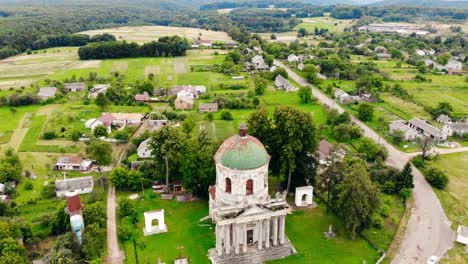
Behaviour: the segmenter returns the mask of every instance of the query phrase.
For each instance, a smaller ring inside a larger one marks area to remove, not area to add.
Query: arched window
[[[251,179],[249,179],[246,184],[246,195],[252,195],[253,193],[253,180]]]
[[[226,178],[225,181],[225,187],[226,185],[225,190],[226,193],[231,193],[231,180],[230,178]]]

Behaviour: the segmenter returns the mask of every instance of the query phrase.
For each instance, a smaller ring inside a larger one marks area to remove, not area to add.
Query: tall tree
[[[372,183],[368,175],[366,168],[362,163],[358,162],[347,168],[345,174],[343,183],[339,186],[339,198],[337,204],[339,213],[343,219],[346,227],[351,234],[352,239],[354,239],[356,235],[371,224],[371,218],[374,212],[379,208],[380,204],[377,187]]]
[[[412,168],[410,162],[408,162],[404,167],[401,172],[397,175],[396,180],[397,189],[400,190],[404,188],[410,189],[414,188],[414,178],[412,172]]]
[[[112,147],[110,143],[102,141],[92,141],[90,145],[86,148],[86,152],[90,155],[90,157],[94,160],[100,165],[109,165],[112,161]]]
[[[96,105],[97,105],[101,107],[101,111],[104,111],[105,107],[109,104],[109,100],[108,99],[104,93],[98,93],[98,94],[95,101]]]
[[[423,138],[418,138],[418,144],[421,149],[422,154],[421,155],[423,159],[427,159],[429,155],[429,151],[430,151],[434,144],[434,140],[430,137],[426,136],[421,137]]]
[[[175,127],[165,126],[156,132],[152,137],[150,144],[154,158],[155,162],[165,161],[166,165],[166,181],[168,181],[170,174],[170,164],[177,168],[180,163],[184,150],[186,146],[186,136],[179,128]],[[168,189],[168,184],[166,182],[167,187]]]
[[[363,103],[359,105],[358,112],[358,118],[363,121],[371,121],[373,117],[373,112],[374,110],[372,105],[368,103]]]
[[[275,126],[274,133],[275,134],[274,139],[275,141],[273,145],[277,148],[281,165],[284,172],[287,172],[287,181],[286,192],[290,191],[292,173],[296,170],[298,155],[302,155],[305,153],[312,153],[317,146],[316,129],[310,114],[288,106],[289,107],[278,107],[275,111],[273,117]]]
[[[306,104],[307,104],[311,103],[313,99],[311,89],[311,87],[307,86],[305,87],[301,87],[298,92],[298,95],[300,99],[301,103]]]

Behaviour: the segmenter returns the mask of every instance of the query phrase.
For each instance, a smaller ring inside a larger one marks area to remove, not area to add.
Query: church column
[[[239,254],[239,245],[241,242],[241,238],[239,229],[238,224],[233,224],[234,242],[234,250],[236,255]]]
[[[262,246],[263,240],[263,226],[262,224],[263,220],[259,220],[261,221],[258,221],[257,225],[258,233],[258,249],[261,250],[263,245]]]
[[[218,256],[221,256],[222,254],[222,227],[218,225],[216,225],[216,247]]]
[[[272,229],[273,233],[272,231],[273,246],[277,246],[278,232],[278,219],[275,215],[272,220],[273,220],[272,226],[273,230]]]
[[[226,254],[229,255],[230,253],[231,244],[230,240],[231,234],[230,236],[231,225],[229,224],[225,226],[225,246]]]
[[[270,244],[270,220],[266,220],[265,223],[265,240],[266,238],[265,243],[265,247],[268,248],[269,248]]]
[[[243,245],[243,253],[247,253],[247,233],[246,233],[247,231],[246,226],[247,228],[246,224],[243,224],[242,229]]]
[[[283,215],[284,216],[280,216],[280,223],[279,230],[280,228],[279,238],[279,242],[282,246],[285,242],[285,216]]]

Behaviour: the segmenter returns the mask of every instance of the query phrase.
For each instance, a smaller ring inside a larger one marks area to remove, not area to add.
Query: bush
[[[45,185],[42,190],[41,192],[41,196],[45,199],[49,199],[55,197],[56,193],[55,192],[55,183],[53,182],[49,182],[49,184]]]
[[[103,125],[101,125],[97,126],[94,130],[94,135],[98,138],[104,136],[102,137],[106,137],[108,135],[108,131],[107,130]]]
[[[394,182],[390,181],[386,181],[382,186],[382,192],[386,193],[387,194],[392,194],[396,192],[396,186]]]
[[[407,188],[402,188],[399,193],[400,197],[401,197],[405,200],[409,198],[410,197],[412,193],[411,189]]]
[[[372,218],[372,225],[376,228],[380,229],[384,227],[384,221],[382,217],[378,215],[374,215]]]
[[[223,110],[221,113],[221,119],[224,120],[228,121],[233,120],[233,117],[231,112],[227,110]]]
[[[26,181],[24,187],[25,190],[32,190],[34,186],[33,185],[31,181]]]
[[[48,140],[55,139],[57,137],[56,133],[53,131],[46,131],[45,133],[44,131],[43,138],[44,139]]]
[[[391,211],[389,206],[384,204],[384,205],[381,206],[379,210],[379,215],[383,217],[388,217],[390,215],[390,211]]]
[[[416,156],[416,157],[411,160],[413,161],[411,161],[414,166],[420,169],[424,168],[425,164],[425,162],[422,156],[420,155]]]
[[[430,184],[436,188],[440,189],[444,189],[448,183],[449,180],[447,176],[440,168],[436,167],[430,167],[424,174],[427,180]]]

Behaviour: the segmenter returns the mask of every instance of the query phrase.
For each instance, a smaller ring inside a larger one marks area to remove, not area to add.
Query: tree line
[[[78,53],[80,60],[99,59],[132,58],[133,57],[161,57],[184,56],[190,45],[187,39],[176,36],[171,37],[166,37],[160,38],[157,42],[155,41],[141,45],[141,46],[136,43],[118,42],[107,42],[93,43],[79,48]]]

